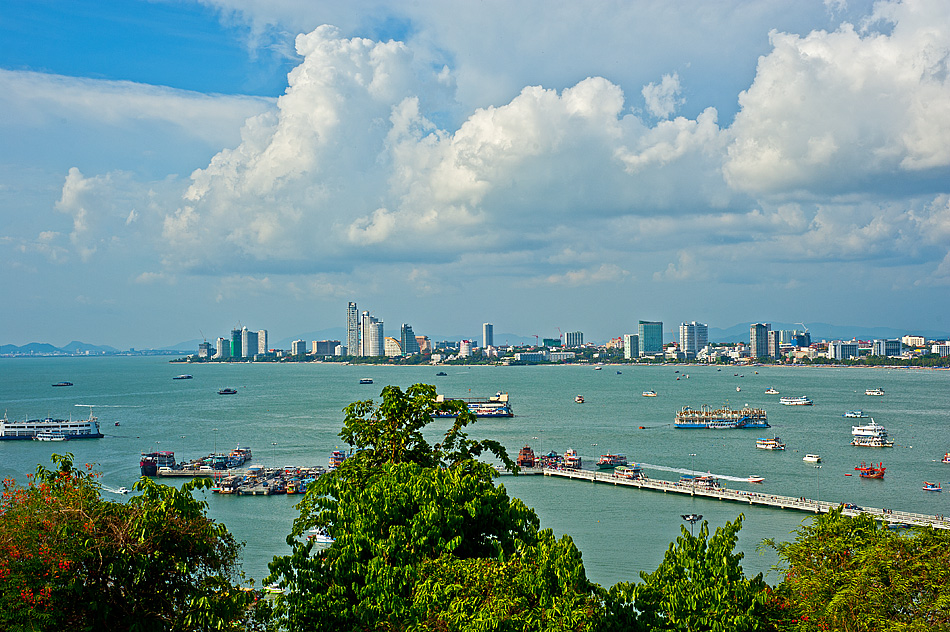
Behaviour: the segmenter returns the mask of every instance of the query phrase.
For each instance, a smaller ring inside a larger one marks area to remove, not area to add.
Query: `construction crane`
[[[536,339],[536,347],[539,346],[539,337],[536,333],[534,336]]]
[[[808,333],[808,329],[806,325],[802,322],[798,323],[794,323],[800,325],[804,328],[804,332],[802,333]]]

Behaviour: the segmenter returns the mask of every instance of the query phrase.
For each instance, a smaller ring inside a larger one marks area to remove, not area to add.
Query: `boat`
[[[765,391],[765,394],[778,394],[781,393],[777,390],[771,387]]]
[[[359,384],[373,384],[373,379],[371,378],[362,378],[359,380]]]
[[[0,440],[29,440],[33,439],[42,433],[60,433],[69,439],[101,438],[104,436],[100,430],[97,417],[93,415],[91,405],[90,408],[89,418],[81,420],[72,420],[56,419],[49,417],[42,419],[19,421],[9,421],[5,413],[0,422]]]
[[[341,466],[348,456],[342,451],[338,450],[333,450],[329,458],[329,469],[333,470]]]
[[[519,467],[535,467],[537,460],[532,448],[529,446],[525,445],[519,452],[516,462]]]
[[[64,387],[73,386],[73,382],[71,382],[65,381],[52,384],[53,387]]]
[[[930,483],[925,481],[922,486],[923,491],[940,492],[942,491],[941,484],[939,483]]]
[[[632,480],[638,480],[647,479],[646,475],[642,471],[642,465],[638,463],[635,463],[629,466],[625,465],[617,466],[614,470],[614,476],[620,478]]]
[[[802,460],[806,462],[818,463],[821,462],[821,457],[817,454],[806,454]]]
[[[559,468],[563,463],[563,457],[555,451],[552,450],[548,453],[540,456],[537,461],[537,464],[541,467]]]
[[[843,414],[844,417],[851,418],[869,418],[869,415],[864,413],[860,410],[850,410]]]
[[[159,468],[167,468],[170,470],[175,470],[180,469],[175,460],[174,452],[170,451],[156,451],[158,452],[142,453],[140,460],[140,471],[142,476],[157,476]]]
[[[696,429],[700,428],[711,429],[769,428],[766,411],[762,409],[751,408],[747,406],[737,410],[730,409],[725,406],[714,410],[704,404],[699,410],[685,407],[674,416],[674,428]]]
[[[859,478],[878,479],[883,479],[885,474],[886,469],[881,462],[876,468],[873,463],[867,466],[863,460],[860,465],[854,468],[854,470],[859,472]]]
[[[621,466],[627,465],[627,460],[624,454],[611,454],[609,453],[601,456],[597,463],[598,469],[609,469]]]
[[[56,442],[69,440],[69,437],[61,430],[46,430],[38,433],[33,438],[33,440],[40,441],[52,441]]]
[[[308,539],[318,544],[331,544],[336,541],[322,528],[319,527],[309,530],[308,535]]]
[[[786,444],[782,442],[778,436],[773,438],[758,438],[756,441],[756,449],[775,450],[786,450]]]
[[[649,391],[644,391],[642,394],[643,397],[657,397],[657,395],[656,391],[652,390],[647,390]]]
[[[237,392],[238,391],[232,388],[225,388],[218,391],[219,396],[220,395],[229,395],[236,394]]]
[[[582,466],[582,459],[577,453],[575,449],[571,448],[565,452],[563,459],[563,467],[566,469],[579,470]]]
[[[737,392],[741,392],[741,387],[737,386],[736,385],[736,390]]]
[[[447,373],[443,372],[444,371],[440,371],[436,373],[436,376],[447,376]]]
[[[942,460],[943,464],[944,463],[950,464],[950,452],[946,452]]]
[[[182,380],[193,379],[193,376],[189,374],[181,374],[183,375],[179,375],[172,378],[174,380]]]
[[[708,490],[721,488],[721,485],[717,477],[708,474],[706,475],[699,475],[683,474],[680,479],[679,484],[702,489],[708,489]]]
[[[752,475],[747,478],[747,482],[754,483],[763,483],[764,481],[764,477],[759,476],[755,475]]]
[[[615,373],[619,375],[623,373],[622,372],[618,370],[619,371],[615,371],[617,372]]]
[[[576,397],[575,395],[574,401],[577,403],[584,403],[585,401],[584,397],[581,395],[577,395]]]
[[[129,494],[131,490],[123,486],[115,490],[115,493],[122,494]]]
[[[806,396],[801,396],[797,397],[784,397],[780,398],[780,402],[782,405],[791,406],[796,405],[800,406],[809,405],[813,405],[813,401]]]
[[[442,395],[437,395],[435,402],[440,403],[448,401],[461,401],[465,403],[469,411],[477,417],[484,418],[492,418],[496,417],[507,418],[513,417],[513,411],[509,401],[509,397],[507,392],[498,392],[493,396],[486,398],[446,398]],[[434,417],[456,417],[455,413],[451,411],[438,411],[431,414]]]
[[[883,389],[879,388],[869,388],[871,389],[866,389],[865,394],[869,396],[883,396],[885,393]]]
[[[595,366],[593,370],[602,370],[602,367],[600,366]]]
[[[888,439],[887,431],[883,426],[876,424],[872,418],[868,424],[860,426],[852,426],[852,432],[853,438],[850,445],[865,447],[893,447],[894,442]]]

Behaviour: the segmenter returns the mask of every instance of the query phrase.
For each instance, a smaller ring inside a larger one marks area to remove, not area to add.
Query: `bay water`
[[[85,417],[91,404],[99,420],[104,439],[66,442],[0,441],[0,476],[22,481],[53,453],[72,452],[78,463],[96,463],[106,489],[131,486],[139,476],[139,453],[172,449],[179,461],[243,446],[253,449],[253,464],[270,467],[326,465],[330,450],[346,447],[339,438],[344,406],[355,400],[377,398],[384,385],[435,384],[444,396],[481,397],[508,391],[516,417],[509,419],[481,419],[468,429],[470,437],[499,439],[513,458],[527,444],[538,454],[575,448],[589,470],[603,453],[621,453],[643,465],[648,477],[675,480],[687,472],[713,473],[729,488],[933,514],[950,514],[950,494],[923,492],[923,481],[940,482],[950,489],[950,466],[939,461],[950,448],[950,372],[942,370],[821,367],[605,366],[600,371],[586,365],[514,367],[476,366],[409,367],[300,363],[239,363],[181,364],[154,357],[0,358],[0,404],[10,420]],[[582,552],[589,578],[605,586],[638,579],[639,572],[656,570],[669,543],[679,536],[684,514],[699,513],[714,528],[745,514],[739,545],[746,574],[764,573],[771,584],[781,579],[770,567],[778,560],[758,545],[765,538],[788,540],[808,514],[699,498],[539,476],[503,477],[497,482],[538,512],[543,527],[571,537]],[[211,517],[225,524],[246,546],[242,554],[244,572],[259,584],[272,557],[290,552],[286,542],[300,496],[241,497],[205,494]],[[672,428],[673,415],[679,408],[723,405],[765,407],[772,428],[763,430],[688,430]],[[842,417],[845,410],[861,409],[887,428],[896,447],[883,449],[851,447],[851,426],[869,421]],[[853,469],[862,461],[884,462],[888,472],[883,480],[860,480]],[[777,452],[755,449],[755,439],[779,435],[788,448]],[[779,396],[812,397],[815,406],[781,406]],[[431,441],[436,442],[449,423],[443,420],[431,424]],[[821,469],[801,460],[806,453],[821,454]],[[883,397],[865,396],[865,388],[884,388]],[[752,474],[766,478],[762,485],[742,481]],[[238,390],[237,395],[217,395],[225,386]],[[180,373],[191,373],[193,380],[172,380]],[[73,387],[51,387],[62,380],[74,383]],[[360,378],[373,378],[374,384],[359,385]],[[645,390],[655,390],[658,397],[642,397]],[[104,492],[119,502],[127,497]],[[773,386],[781,395],[765,394]]]

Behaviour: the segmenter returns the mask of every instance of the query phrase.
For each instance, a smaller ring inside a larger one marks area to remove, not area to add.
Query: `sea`
[[[375,366],[328,363],[171,363],[167,357],[0,358],[0,404],[9,420],[86,417],[92,405],[105,438],[70,442],[0,441],[0,476],[22,482],[54,453],[73,452],[77,463],[93,463],[100,472],[104,496],[123,503],[129,497],[111,492],[138,480],[140,453],[171,449],[179,461],[243,446],[253,449],[253,464],[270,467],[326,465],[331,450],[347,448],[339,438],[344,408],[349,402],[377,398],[387,383],[404,388],[419,382],[433,384],[447,397],[485,397],[507,391],[516,416],[509,419],[482,419],[468,428],[470,438],[499,440],[513,457],[528,444],[538,454],[575,448],[590,470],[602,453],[622,453],[652,477],[677,481],[684,473],[714,474],[728,488],[932,514],[950,515],[950,494],[923,492],[923,481],[940,482],[950,490],[950,466],[940,462],[950,443],[950,371],[900,368],[676,366],[586,365],[542,366]],[[746,575],[762,573],[772,585],[781,581],[774,552],[761,545],[764,539],[791,540],[810,514],[580,481],[538,476],[502,476],[496,482],[536,511],[542,527],[571,537],[582,553],[588,578],[606,587],[656,569],[671,543],[689,526],[682,516],[699,513],[712,530],[744,515],[738,546]],[[290,553],[286,542],[301,496],[224,496],[202,491],[211,518],[222,523],[245,545],[242,554],[243,573],[260,586],[274,556]],[[698,406],[762,407],[767,411],[771,428],[730,430],[674,429],[673,415],[684,406]],[[894,448],[851,447],[851,426],[869,421],[843,417],[844,412],[860,408],[888,429]],[[884,480],[860,480],[853,469],[863,461],[885,464]],[[787,445],[785,452],[755,449],[756,438],[779,436]],[[780,396],[810,396],[814,406],[782,406]],[[434,444],[450,423],[440,419],[429,426],[428,437]],[[821,454],[821,468],[801,459],[807,453]],[[866,388],[884,388],[885,396],[866,396]],[[219,388],[236,388],[236,395],[221,396]],[[765,477],[760,485],[745,480],[752,475]],[[188,380],[171,379],[184,372],[194,376]],[[642,397],[646,390],[656,390],[657,397]],[[72,387],[52,387],[67,380]]]

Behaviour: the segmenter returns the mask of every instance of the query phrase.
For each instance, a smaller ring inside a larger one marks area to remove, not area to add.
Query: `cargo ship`
[[[47,418],[38,420],[12,421],[8,420],[5,413],[0,422],[0,440],[31,440],[40,437],[61,436],[66,438],[63,440],[100,438],[104,436],[100,431],[97,418],[92,413],[92,407],[90,406],[89,418],[82,420],[70,420]]]
[[[751,408],[747,406],[737,410],[730,409],[725,406],[717,409],[712,409],[704,404],[699,411],[686,406],[674,416],[674,428],[694,429],[698,428],[713,429],[768,428],[767,413],[764,409]]]
[[[513,411],[509,402],[509,398],[508,393],[497,392],[495,395],[488,398],[446,398],[442,395],[436,396],[436,402],[440,403],[448,401],[461,401],[465,403],[469,411],[477,417],[484,418],[492,418],[496,417],[505,418],[513,417]],[[433,413],[433,417],[456,417],[454,413],[447,411],[443,412],[439,412]]]

